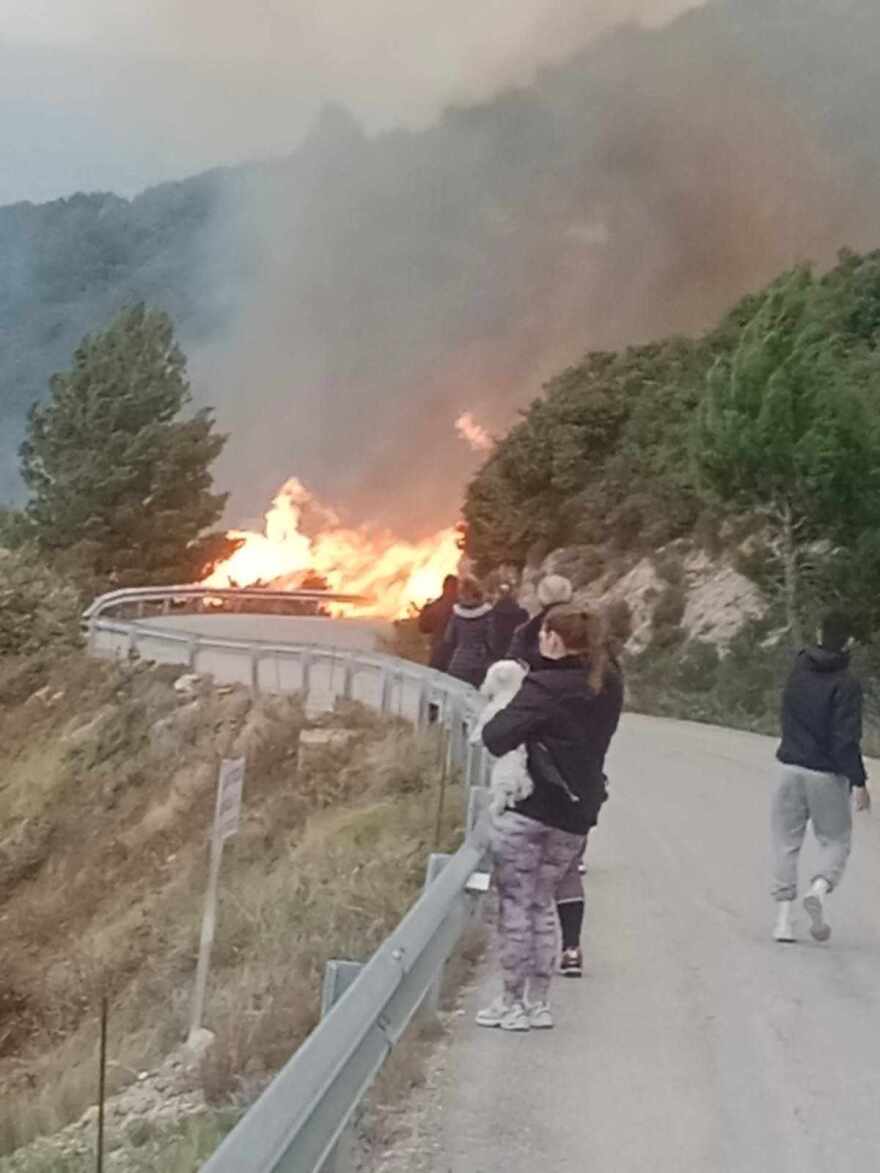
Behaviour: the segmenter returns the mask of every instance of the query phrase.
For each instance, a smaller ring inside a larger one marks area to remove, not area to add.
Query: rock
[[[354,730],[340,729],[311,729],[300,732],[299,740],[298,769],[307,769],[317,759],[327,752],[346,748],[356,735]]]
[[[202,679],[200,675],[195,673],[187,673],[177,678],[174,683],[173,687],[176,693],[181,696],[191,696],[198,693],[202,684]]]
[[[190,1033],[182,1050],[182,1057],[185,1063],[192,1065],[200,1063],[214,1043],[216,1037],[214,1033],[204,1027]]]

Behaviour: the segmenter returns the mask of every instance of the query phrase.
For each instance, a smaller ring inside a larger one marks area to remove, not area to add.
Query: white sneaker
[[[792,923],[792,901],[779,901],[777,919],[773,934],[774,940],[780,943],[792,943],[796,941]]]
[[[527,1011],[530,1025],[532,1029],[552,1029],[555,1025],[548,1003],[542,1002],[529,1006]]]
[[[827,942],[831,935],[831,929],[825,920],[824,911],[824,899],[828,892],[827,882],[821,879],[817,879],[803,902],[804,908],[810,919],[810,930],[814,939],[819,942]]]
[[[477,1012],[475,1019],[477,1025],[509,1031],[529,1031],[531,1024],[529,1018],[522,1004],[518,1003],[509,1003],[502,995],[489,1006]]]
[[[520,1003],[516,1003],[510,1007],[507,1013],[499,1024],[501,1029],[505,1031],[514,1032],[529,1031],[533,1024],[524,1006]]]
[[[499,1027],[510,1008],[504,997],[500,996],[488,1006],[478,1011],[474,1019],[478,1025],[488,1027]]]

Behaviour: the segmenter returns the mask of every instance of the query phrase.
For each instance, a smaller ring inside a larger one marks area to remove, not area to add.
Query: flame
[[[461,438],[465,440],[475,452],[487,452],[493,448],[493,440],[484,427],[478,423],[470,412],[465,412],[455,421],[455,427]]]
[[[279,589],[296,589],[307,573],[320,575],[334,591],[369,596],[370,603],[362,605],[335,605],[335,614],[400,618],[440,593],[444,576],[455,571],[461,557],[458,529],[451,527],[419,542],[400,541],[388,532],[363,527],[354,529],[341,526],[335,514],[322,506],[296,478],[290,478],[280,490],[265,517],[264,532],[231,531],[229,536],[243,543],[228,560],[217,567],[206,581],[206,586],[249,586],[258,582]],[[320,518],[321,529],[311,538],[300,530],[305,511]]]

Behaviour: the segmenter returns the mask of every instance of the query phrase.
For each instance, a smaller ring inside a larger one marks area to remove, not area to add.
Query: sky
[[[446,104],[483,98],[504,85],[527,80],[537,66],[560,57],[607,25],[629,19],[657,24],[694,5],[696,0],[478,0],[301,0],[0,0],[0,139],[4,163],[0,173],[0,204],[22,200],[43,201],[78,191],[110,190],[125,195],[214,166],[285,154],[296,146],[323,101],[344,102],[368,128],[427,125]]]

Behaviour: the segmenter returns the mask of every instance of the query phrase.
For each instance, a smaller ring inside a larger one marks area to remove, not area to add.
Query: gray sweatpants
[[[799,854],[804,841],[808,822],[812,822],[813,830],[820,848],[819,862],[814,878],[824,878],[831,889],[837,886],[842,877],[851,849],[852,820],[849,781],[843,776],[818,772],[783,764],[772,803],[771,824],[774,875],[773,896],[778,901],[792,900],[797,896]]]

